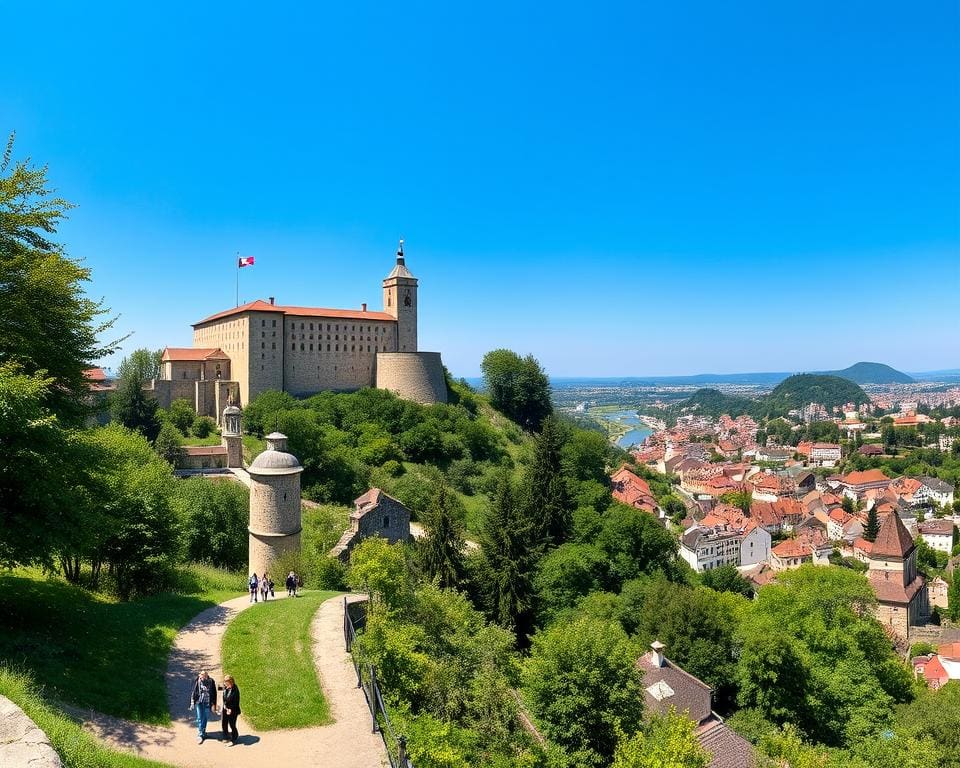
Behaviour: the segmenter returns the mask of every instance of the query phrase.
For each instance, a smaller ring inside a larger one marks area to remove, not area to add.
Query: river
[[[638,416],[637,412],[632,410],[624,410],[615,412],[598,414],[603,418],[609,420],[633,427],[618,440],[617,444],[623,448],[628,449],[632,446],[640,443],[648,436],[652,433],[652,430],[641,423]]]

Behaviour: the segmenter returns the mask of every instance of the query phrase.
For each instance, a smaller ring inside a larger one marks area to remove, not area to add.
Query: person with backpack
[[[257,602],[258,580],[257,574],[255,572],[251,574],[248,584],[250,593],[250,602],[253,603]]]
[[[198,744],[202,744],[206,736],[206,728],[210,711],[216,709],[217,699],[217,689],[214,681],[206,671],[201,671],[196,679],[191,693],[190,706],[195,712],[198,737]]]
[[[296,579],[293,571],[291,571],[286,578],[286,585],[287,593],[288,597],[295,596],[296,592]]]

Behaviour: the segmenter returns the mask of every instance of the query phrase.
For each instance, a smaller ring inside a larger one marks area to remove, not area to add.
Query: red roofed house
[[[618,501],[627,505],[655,515],[658,513],[658,507],[655,499],[652,494],[648,483],[637,475],[625,465],[611,476],[612,495]]]
[[[771,551],[771,565],[774,571],[779,571],[797,568],[803,564],[813,562],[813,552],[810,546],[797,539],[786,539],[775,546]]]
[[[446,382],[439,353],[419,351],[417,330],[418,282],[406,266],[401,242],[395,266],[382,282],[383,311],[368,310],[365,303],[358,309],[333,309],[317,307],[285,306],[259,299],[209,316],[193,325],[193,350],[167,349],[163,382],[176,382],[179,386],[156,382],[153,388],[160,401],[186,396],[194,402],[198,413],[218,416],[229,395],[237,405],[249,403],[257,394],[270,389],[303,396],[325,390],[350,391],[373,386],[394,391],[402,397],[424,403],[447,402]],[[203,382],[215,381],[219,365],[220,381],[230,385],[226,390]],[[192,379],[194,392],[183,393]]]
[[[879,468],[862,471],[855,471],[841,477],[840,484],[843,494],[855,500],[871,489],[886,488],[890,483],[890,479]]]
[[[903,639],[909,639],[911,626],[915,626],[923,623],[929,611],[927,590],[923,577],[916,572],[916,546],[898,514],[890,513],[883,521],[870,553],[868,579],[877,597],[878,603],[876,611],[877,619]]]
[[[932,690],[937,690],[951,680],[949,675],[942,663],[936,654],[930,654],[912,658],[915,677],[923,677]]]

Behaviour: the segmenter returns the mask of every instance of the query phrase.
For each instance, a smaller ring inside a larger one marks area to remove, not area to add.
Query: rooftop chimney
[[[271,297],[273,296],[269,297],[269,301],[270,305],[274,305],[275,303],[275,297]]]
[[[367,310],[367,303],[363,302],[361,306],[361,310],[362,312],[366,312]]]
[[[652,653],[651,660],[656,667],[661,668],[664,666],[664,658],[663,651],[665,647],[659,640],[655,640],[651,644]]]

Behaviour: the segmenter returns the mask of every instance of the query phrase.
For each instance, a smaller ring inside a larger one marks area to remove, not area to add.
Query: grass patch
[[[0,609],[4,630],[0,635],[0,663],[26,671],[32,679],[44,681],[45,692],[56,699],[134,721],[165,725],[170,722],[166,704],[165,674],[168,651],[178,630],[202,610],[242,593],[243,578],[207,567],[193,566],[179,573],[178,593],[167,593],[125,603],[66,583],[62,579],[24,570],[0,577]]]
[[[102,745],[95,737],[83,730],[80,725],[47,703],[28,674],[24,672],[17,672],[0,665],[0,694],[7,697],[16,704],[45,732],[66,768],[167,768],[165,764],[144,759],[124,752],[112,750]]]
[[[315,613],[323,601],[338,594],[330,591],[304,592],[302,597],[256,605],[238,615],[229,625],[223,639],[222,652],[225,672],[234,676],[241,691],[241,708],[245,717],[256,730],[266,730],[315,726],[332,722],[327,704],[318,679],[312,655],[310,626]]]

